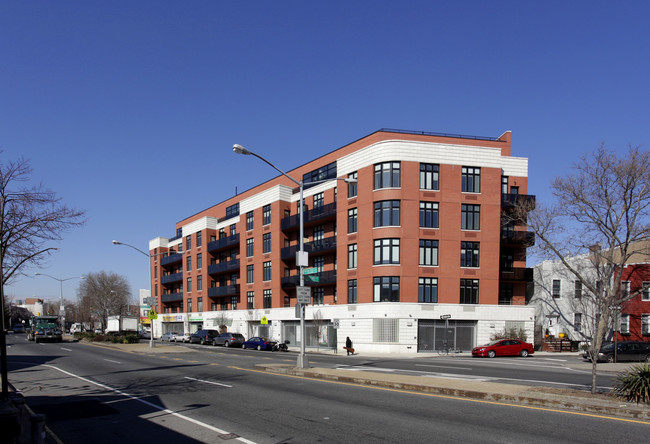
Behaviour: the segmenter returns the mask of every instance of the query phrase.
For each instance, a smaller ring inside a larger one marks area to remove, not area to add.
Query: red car
[[[476,356],[493,358],[496,356],[517,356],[526,357],[530,354],[534,354],[534,349],[533,344],[523,342],[519,340],[511,339],[501,339],[492,341],[484,345],[476,347],[472,350],[472,356],[476,357]]]

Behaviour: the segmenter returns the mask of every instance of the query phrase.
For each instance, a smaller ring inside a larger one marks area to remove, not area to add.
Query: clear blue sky
[[[33,180],[55,191],[67,205],[87,211],[88,224],[67,234],[46,268],[24,270],[30,275],[37,271],[63,278],[104,270],[126,276],[134,293],[149,286],[148,259],[130,248],[111,245],[114,238],[147,251],[150,238],[174,236],[177,222],[277,174],[257,159],[235,155],[230,148],[238,142],[288,170],[384,127],[496,137],[508,129],[513,132],[512,155],[529,158],[530,193],[548,201],[550,179],[565,172],[577,157],[604,142],[623,153],[629,144],[648,146],[650,139],[650,1],[568,1],[161,1],[0,1],[0,149],[0,162],[25,156],[34,168]],[[21,277],[6,290],[9,297],[59,299],[59,284],[47,277]],[[78,281],[64,282],[64,297],[75,300]]]

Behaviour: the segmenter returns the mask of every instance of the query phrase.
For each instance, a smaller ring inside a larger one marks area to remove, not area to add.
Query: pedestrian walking
[[[354,350],[352,347],[352,342],[349,336],[346,339],[346,344],[345,348],[347,352],[348,357],[351,353],[354,354]]]

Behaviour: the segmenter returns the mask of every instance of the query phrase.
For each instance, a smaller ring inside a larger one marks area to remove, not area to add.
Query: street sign
[[[148,317],[150,320],[154,320],[157,319],[157,314],[155,310],[153,309],[149,311]]]
[[[315,275],[306,275],[305,278],[307,280],[310,282],[317,283],[319,282],[319,276]]]
[[[261,320],[260,321],[261,324],[263,325],[267,325],[268,323],[268,318],[267,320],[266,316],[262,316]]]
[[[440,319],[444,320],[452,318],[451,317],[451,315],[447,314],[446,315],[442,315],[441,314]]]
[[[334,329],[338,329],[340,326],[340,324],[339,319],[333,319],[332,321],[332,325]]]
[[[309,304],[311,301],[311,288],[306,286],[301,286],[303,287],[298,286],[297,288],[296,286],[297,302],[299,304]]]
[[[303,272],[305,275],[318,273],[319,272],[319,268],[317,267],[313,267],[309,268],[304,268]]]
[[[147,305],[155,305],[156,303],[156,298],[154,297],[144,297],[143,299],[143,303]]]

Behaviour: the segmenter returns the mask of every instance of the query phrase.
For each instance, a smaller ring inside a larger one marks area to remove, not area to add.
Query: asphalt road
[[[500,442],[603,442],[633,440],[644,442],[650,429],[649,423],[477,401],[473,400],[256,372],[251,366],[259,362],[276,361],[295,362],[295,354],[207,348],[178,349],[178,353],[132,353],[77,343],[35,344],[13,337],[9,341],[9,382],[26,397],[27,403],[37,412],[47,414],[48,424],[65,443],[89,442],[98,443],[222,442],[291,443],[322,442]],[[345,357],[317,357],[324,361],[345,361]]]

